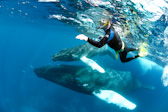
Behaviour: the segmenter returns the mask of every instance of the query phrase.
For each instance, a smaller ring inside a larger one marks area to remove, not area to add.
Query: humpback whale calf
[[[118,94],[125,95],[130,92],[141,88],[149,88],[151,87],[144,86],[137,80],[133,77],[131,73],[126,71],[121,71],[105,68],[106,72],[104,73],[103,74],[97,71],[93,70],[89,67],[85,66],[59,65],[55,65],[57,66],[46,66],[38,68],[35,68],[34,71],[38,77],[43,78],[47,80],[51,81],[59,85],[63,86],[72,90],[78,92],[89,95],[94,95],[100,98],[101,97],[102,97],[100,93],[105,94],[101,99],[106,100],[108,99],[109,100],[106,102],[110,102],[111,97],[115,98],[115,103],[113,100],[114,104],[118,105],[121,107],[127,107],[124,105],[129,104],[134,106],[128,107],[128,110],[129,109],[134,109],[136,106],[133,104],[127,101],[127,103],[123,104],[123,102],[126,100],[121,97],[117,99],[121,99],[116,103],[116,97],[120,95]],[[104,90],[106,91],[101,91]],[[120,100],[125,100],[123,101]],[[114,96],[115,93],[115,97]]]
[[[62,50],[52,56],[52,60],[55,61],[78,61],[84,56],[88,58],[91,58],[99,54],[102,55],[108,55],[115,59],[115,58],[112,52],[109,50],[107,45],[103,46],[105,47],[99,48],[95,47],[88,43],[84,43],[86,44],[79,45],[71,48],[65,49]]]

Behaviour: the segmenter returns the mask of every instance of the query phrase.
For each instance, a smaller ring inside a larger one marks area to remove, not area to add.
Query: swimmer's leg
[[[127,54],[127,53],[128,52],[124,51],[119,53],[121,62],[123,63],[128,62],[139,57],[139,55],[134,56],[132,57],[126,58]]]
[[[128,52],[133,51],[139,51],[139,48],[127,48]]]

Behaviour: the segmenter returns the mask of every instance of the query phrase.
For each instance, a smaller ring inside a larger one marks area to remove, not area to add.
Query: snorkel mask
[[[102,19],[98,21],[99,25],[98,29],[104,29],[109,23],[109,21],[105,19]]]

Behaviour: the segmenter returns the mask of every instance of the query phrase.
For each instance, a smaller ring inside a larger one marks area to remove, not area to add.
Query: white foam
[[[38,2],[60,2],[60,0],[38,0]]]
[[[152,13],[153,17],[149,17],[148,19],[152,21],[154,21],[158,20],[161,16],[163,13],[164,15],[163,8],[168,8],[168,4],[163,0],[130,0],[135,3],[138,9],[139,10],[143,12],[144,11],[150,11],[148,12]]]
[[[70,17],[68,18],[62,15],[56,14],[58,15],[50,15],[49,18],[50,19],[54,18],[60,20],[70,20],[75,22],[81,24],[81,22],[77,20],[75,20],[75,19]]]
[[[164,31],[164,47],[168,48],[168,27],[166,27],[166,29]]]
[[[107,1],[107,2],[99,0],[86,0],[84,1],[92,5],[93,6],[101,6],[112,7],[111,3]]]

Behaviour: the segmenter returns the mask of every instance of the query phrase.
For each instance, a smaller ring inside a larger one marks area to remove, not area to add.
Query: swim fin
[[[148,44],[146,43],[142,43],[142,45],[138,48],[140,49],[138,54],[140,57],[144,57],[148,55],[148,50],[147,52]]]

